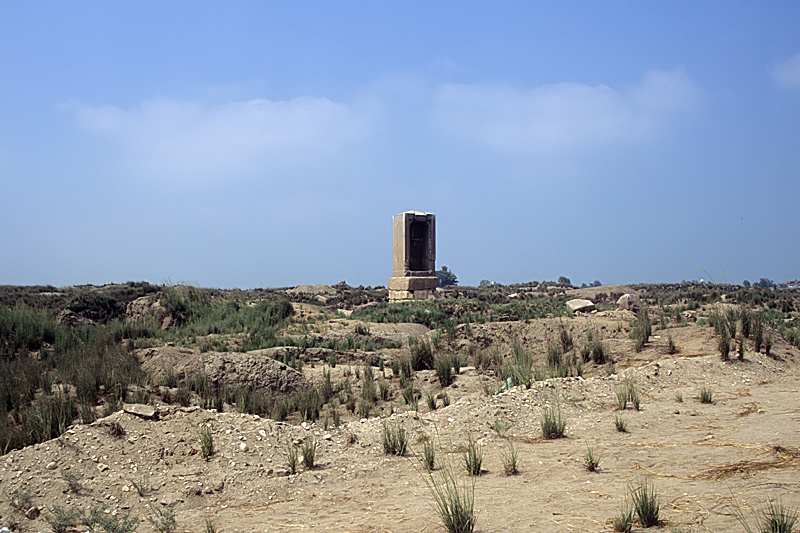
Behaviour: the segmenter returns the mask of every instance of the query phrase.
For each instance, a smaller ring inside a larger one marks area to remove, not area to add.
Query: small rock
[[[26,518],[30,520],[34,520],[38,518],[40,514],[40,509],[38,506],[34,506],[30,508],[25,512],[25,514]]]
[[[149,405],[141,404],[123,404],[123,411],[127,413],[135,415],[145,419],[152,419],[156,418],[156,411],[154,407]]]
[[[241,442],[239,445],[239,447],[240,451],[245,452],[249,451],[248,450],[248,446],[245,442]]]
[[[103,463],[99,463],[98,462],[97,467],[100,472],[102,472],[108,469],[109,467],[107,464]]]
[[[58,467],[57,466],[56,462],[52,461],[51,461],[44,467],[48,470],[54,470]]]

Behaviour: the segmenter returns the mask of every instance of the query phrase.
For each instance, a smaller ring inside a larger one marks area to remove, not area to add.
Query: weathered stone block
[[[566,302],[567,307],[574,313],[579,312],[589,312],[595,309],[594,304],[590,300],[580,299],[574,299]]]
[[[388,279],[388,290],[401,291],[431,290],[436,288],[438,283],[437,277],[433,276],[428,276],[412,277],[393,277]]]

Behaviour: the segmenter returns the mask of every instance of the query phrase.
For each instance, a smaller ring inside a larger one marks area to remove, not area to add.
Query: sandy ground
[[[669,329],[682,352],[671,356],[665,350],[667,332],[656,330],[648,348],[637,355],[623,330],[614,335],[614,324],[625,317],[567,319],[578,332],[584,320],[606,327],[617,372],[607,376],[604,368],[588,368],[584,378],[553,379],[487,396],[483,389],[488,378],[471,367],[463,368],[448,391],[453,403],[430,412],[420,400],[420,412],[408,411],[395,392],[395,413],[387,418],[349,419],[336,429],[315,424],[281,423],[251,415],[157,404],[160,418],[150,421],[122,411],[89,425],[76,425],[58,439],[0,456],[0,526],[15,523],[24,531],[51,531],[43,517],[55,505],[85,509],[106,504],[108,513],[132,513],[142,518],[139,531],[155,531],[147,519],[158,506],[174,505],[179,531],[202,531],[208,518],[224,533],[266,531],[397,532],[442,531],[419,459],[424,437],[437,442],[437,480],[444,465],[451,464],[460,480],[469,482],[461,456],[470,435],[483,447],[484,473],[475,478],[476,531],[611,531],[610,519],[618,514],[630,488],[646,480],[656,487],[663,523],[652,531],[743,531],[731,509],[735,499],[749,517],[771,499],[781,498],[785,505],[800,506],[798,352],[780,340],[773,349],[773,357],[747,351],[745,361],[720,361],[711,327],[689,326]],[[531,346],[540,346],[542,337],[556,325],[552,320],[473,326],[472,338],[453,341],[455,348],[484,337],[487,342],[522,338]],[[411,450],[405,457],[386,456],[380,443],[383,423],[402,424],[410,434]],[[318,441],[317,466],[288,475],[287,447],[310,438]],[[543,440],[540,425],[542,408],[558,400],[566,423],[566,439]],[[616,393],[625,378],[634,379],[641,398],[641,410],[619,410]],[[10,508],[9,495],[28,490],[41,516],[31,519]],[[212,427],[216,451],[207,461],[200,452],[199,435],[202,424]],[[519,475],[504,476],[503,457],[513,446],[519,453]],[[599,472],[587,472],[583,462],[588,449],[601,458]],[[418,373],[417,381],[437,392],[432,371]],[[712,404],[699,403],[699,391],[704,387],[714,392]],[[492,428],[499,420],[511,424],[504,437]],[[614,421],[619,415],[627,421],[627,432],[617,432]],[[113,437],[109,427],[116,422],[126,431],[122,437]],[[64,476],[79,479],[79,491],[70,490]],[[321,369],[305,369],[312,380]]]

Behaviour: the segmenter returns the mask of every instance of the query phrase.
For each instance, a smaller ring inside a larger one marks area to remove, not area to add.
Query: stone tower
[[[434,298],[438,280],[435,271],[435,214],[413,211],[407,211],[393,216],[393,275],[388,281],[389,301],[398,301]]]

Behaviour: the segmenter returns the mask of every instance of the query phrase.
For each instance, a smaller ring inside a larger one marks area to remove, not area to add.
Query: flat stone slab
[[[583,299],[574,299],[566,302],[567,307],[574,313],[579,312],[584,312],[582,313],[593,311],[595,308],[594,303],[589,300]]]
[[[156,409],[150,405],[140,404],[123,404],[123,411],[127,413],[131,414],[147,419],[152,419],[156,418]]]

